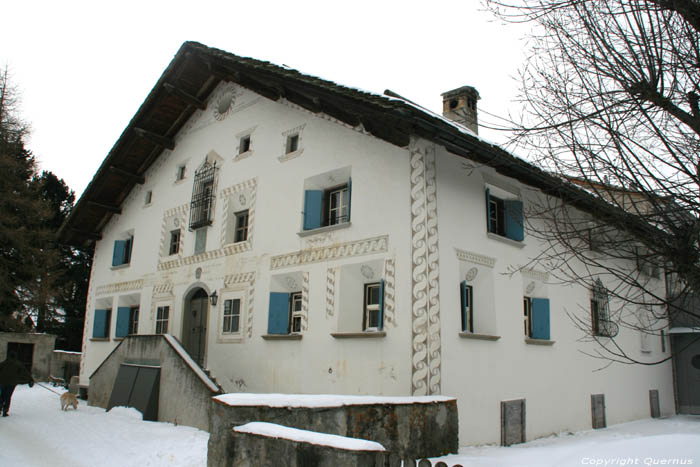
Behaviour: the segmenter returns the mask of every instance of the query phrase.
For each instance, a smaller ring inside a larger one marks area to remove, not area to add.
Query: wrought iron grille
[[[607,290],[600,279],[596,279],[593,285],[591,303],[591,309],[593,330],[593,334],[597,336],[610,337],[615,337],[619,331],[619,326],[610,319],[609,304],[609,298]]]
[[[190,216],[189,229],[192,230],[212,224],[213,216],[213,204],[215,196],[215,183],[217,168],[216,163],[212,164],[205,162],[195,173],[193,189],[190,210]]]

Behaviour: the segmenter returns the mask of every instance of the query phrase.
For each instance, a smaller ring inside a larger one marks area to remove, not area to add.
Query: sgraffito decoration
[[[437,194],[435,164],[435,150],[433,145],[413,140],[409,146],[410,160],[412,250],[412,298],[412,395],[424,395],[441,394],[441,348],[440,325],[438,230],[437,207]]]

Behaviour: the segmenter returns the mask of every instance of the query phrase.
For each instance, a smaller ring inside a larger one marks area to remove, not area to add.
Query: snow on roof
[[[424,404],[457,400],[455,398],[446,396],[369,396],[347,395],[301,394],[235,393],[230,393],[214,397],[215,401],[231,406],[256,406],[279,407],[304,407],[308,408],[337,407],[356,405],[374,405],[387,404],[402,405],[420,403]]]
[[[77,355],[81,355],[82,353],[83,352],[69,351],[59,350],[55,350],[52,352],[57,353],[72,354]]]
[[[293,441],[310,443],[316,445],[326,446],[338,449],[358,451],[385,451],[385,448],[380,444],[376,442],[357,438],[351,438],[335,435],[304,430],[265,422],[251,422],[232,429],[236,432],[254,434],[269,437],[280,438]]]
[[[220,392],[219,387],[207,376],[198,364],[194,362],[194,361],[177,340],[172,336],[168,334],[164,334],[163,336],[170,344],[173,348],[181,357],[185,362],[198,376],[212,392]]]

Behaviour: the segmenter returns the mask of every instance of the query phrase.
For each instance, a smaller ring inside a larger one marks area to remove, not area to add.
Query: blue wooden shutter
[[[462,331],[464,332],[468,330],[467,313],[467,285],[466,281],[462,281],[460,284],[461,313],[461,317]]]
[[[519,200],[504,200],[505,220],[505,229],[506,237],[518,241],[523,241],[524,237],[523,206],[523,202]]]
[[[289,306],[290,294],[281,292],[271,292],[270,295],[269,311],[268,330],[268,334],[289,334]]]
[[[321,227],[322,222],[322,213],[323,191],[319,190],[305,190],[304,213],[304,219],[303,230],[309,230]]]
[[[115,337],[124,337],[128,335],[131,310],[131,307],[118,307],[117,312],[117,317],[115,333]]]
[[[118,266],[124,264],[124,258],[126,246],[126,240],[116,240],[114,244],[112,266]]]
[[[106,334],[106,322],[108,313],[108,309],[96,309],[94,314],[93,333],[93,338],[99,338],[108,337]]]
[[[378,329],[379,331],[383,330],[384,307],[384,296],[385,282],[382,278],[379,285],[379,310]]]
[[[490,201],[490,190],[487,188],[485,192],[486,204],[487,226],[487,232],[491,232],[492,228],[491,223],[491,217],[490,212],[491,208]]]
[[[348,181],[347,196],[347,217],[346,221],[350,223],[351,209],[351,205],[352,185],[352,180],[350,177]]]
[[[531,337],[535,339],[539,339],[550,340],[550,306],[549,299],[541,298],[532,298],[532,333]]]

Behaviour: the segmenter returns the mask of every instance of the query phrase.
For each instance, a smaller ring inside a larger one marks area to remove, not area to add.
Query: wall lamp
[[[218,301],[218,296],[216,290],[210,295],[210,302],[212,306],[216,306],[216,305]]]

